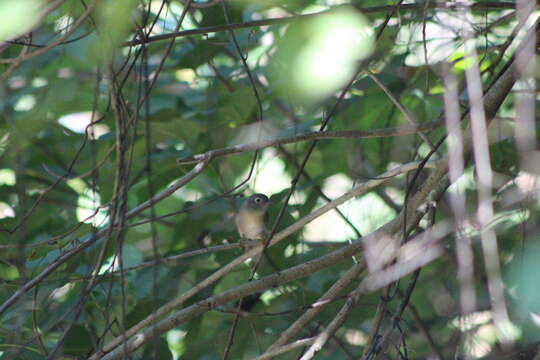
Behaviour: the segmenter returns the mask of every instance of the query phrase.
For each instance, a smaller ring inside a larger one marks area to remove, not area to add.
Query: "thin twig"
[[[316,13],[299,15],[280,18],[276,18],[257,20],[240,23],[211,26],[203,28],[174,32],[166,34],[155,35],[146,39],[138,39],[126,42],[120,46],[132,46],[179,37],[198,35],[202,35],[226,31],[230,29],[239,29],[289,23],[303,18],[319,16],[328,12],[328,10]],[[515,9],[515,3],[511,2],[502,2],[486,1],[471,4],[471,8],[477,10],[485,9],[490,10]],[[435,2],[430,1],[426,8],[435,9],[445,9],[449,10],[458,9],[468,5],[467,3]],[[378,6],[366,8],[358,6],[355,7],[364,14],[393,11],[396,5],[389,5],[387,6]],[[423,2],[412,4],[403,4],[399,7],[401,11],[412,11],[426,7]]]
[[[398,101],[392,93],[378,78],[375,74],[370,71],[366,71],[367,76],[378,86],[379,86],[388,97],[392,103],[396,106],[403,115],[406,118],[410,125],[418,127],[418,123],[411,113]],[[435,148],[432,142],[423,131],[418,131],[418,135],[429,145],[431,149]]]
[[[431,336],[430,330],[421,318],[419,313],[415,306],[411,303],[408,303],[407,310],[411,316],[411,317],[418,328],[421,331],[433,352],[438,358],[437,360],[443,360],[445,359],[441,350],[439,346],[435,342],[432,335]],[[402,291],[398,289],[398,294],[401,298],[404,296]]]
[[[65,34],[55,41],[47,46],[34,51],[27,54],[25,56],[16,58],[6,71],[0,75],[0,81],[5,81],[23,62],[35,57],[43,54],[49,51],[63,42],[78,28],[79,28],[86,19],[86,18],[90,16],[92,11],[97,4],[97,0],[94,0],[77,19],[70,28]]]

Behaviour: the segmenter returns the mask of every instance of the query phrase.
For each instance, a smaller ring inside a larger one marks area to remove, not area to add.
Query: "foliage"
[[[538,99],[534,67],[526,67],[538,48],[517,46],[535,21],[519,22],[529,10],[507,2],[475,2],[472,7],[433,2],[353,1],[349,4],[327,0],[266,1],[90,0],[85,2],[26,0],[27,14],[16,1],[0,7],[1,72],[0,175],[0,359],[79,359],[104,356],[139,359],[249,359],[263,354],[301,315],[316,309],[320,311],[281,345],[304,339],[304,344],[274,357],[280,359],[310,358],[315,351],[321,359],[424,358],[481,357],[511,351],[529,353],[540,337],[537,315],[540,301],[535,284],[537,239],[539,154],[536,131]],[[257,256],[229,269],[208,286],[196,287],[245,253],[230,220],[245,196],[258,192],[271,196],[270,227],[279,232],[296,223],[303,226],[266,250],[266,263],[251,274]],[[133,340],[128,330],[158,311],[176,299],[184,299],[163,315],[179,316],[171,326],[140,326],[149,335],[138,348],[108,347],[113,339]],[[513,64],[520,82],[495,105],[474,100],[470,90],[499,91],[490,87]],[[464,156],[447,157],[457,149],[455,133],[447,138],[450,117],[463,113]],[[425,233],[433,248],[414,250],[411,262],[393,251],[400,245],[420,244]],[[359,270],[328,302],[319,300],[353,269]],[[344,249],[356,250],[312,271],[309,265]],[[490,124],[486,133],[470,132],[469,109],[475,121]],[[368,190],[337,205],[332,201],[366,184]],[[353,134],[320,138],[322,131],[360,130]],[[302,221],[330,202],[332,209],[307,223]],[[405,164],[413,170],[385,177],[384,173]],[[272,145],[257,150],[241,146],[273,141]],[[475,117],[475,106],[485,105],[487,117]],[[391,279],[380,286],[374,281],[384,272]],[[434,179],[443,161],[451,170]],[[228,152],[196,157],[209,151],[225,148]],[[376,231],[387,223],[391,237]],[[424,170],[413,161],[430,159]],[[400,220],[407,210],[406,235]],[[295,279],[282,281],[290,269]],[[322,348],[312,347],[313,340],[322,341]],[[263,290],[248,290],[260,282]],[[490,146],[481,147],[487,134]]]

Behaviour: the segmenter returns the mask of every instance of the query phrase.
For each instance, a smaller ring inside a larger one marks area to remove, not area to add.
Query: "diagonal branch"
[[[298,340],[291,343],[274,348],[268,351],[253,360],[266,360],[271,359],[276,356],[290,351],[300,347],[304,347],[312,344],[316,339],[315,337],[312,337],[304,339]]]
[[[4,302],[0,307],[0,316],[23,295],[39,283],[49,275],[57,268],[79,253],[95,243],[106,235],[108,227],[99,231],[87,240],[82,242],[72,249],[64,253],[57,258],[36,276],[21,287]],[[141,212],[170,195],[183,186],[188,183],[201,173],[209,164],[211,158],[208,158],[198,164],[189,172],[160,193],[127,212],[126,219],[136,216]]]
[[[315,306],[308,310],[297,319],[288,329],[281,333],[280,337],[270,346],[265,354],[268,354],[283,346],[293,339],[299,332],[303,330],[312,319],[323,310],[323,306]],[[359,262],[355,264],[332,285],[323,296],[321,296],[315,304],[326,303],[331,301],[338,296],[340,292],[344,290],[353,280],[357,278],[365,267],[363,263]]]
[[[441,223],[428,229],[414,239],[406,243],[399,249],[396,257],[398,261],[390,266],[377,272],[368,275],[350,295],[347,301],[326,328],[321,331],[314,342],[302,357],[301,360],[308,360],[313,358],[317,352],[321,350],[325,344],[345,320],[350,311],[355,307],[359,300],[361,295],[375,291],[384,287],[418,269],[442,255],[443,251],[439,243],[448,233],[451,228],[445,224]]]
[[[128,346],[132,351],[141,346],[147,339],[143,337],[143,343],[137,340],[144,332],[136,334],[146,327],[150,326],[155,319],[163,316],[181,305],[187,300],[228,273],[249,258],[254,257],[260,253],[263,247],[259,246],[246,252],[215,272],[195,286],[182,294],[182,295],[166,304],[159,309],[151,316],[147,317],[131,328],[126,333],[126,337],[135,339]],[[363,194],[393,177],[406,172],[414,170],[420,165],[420,162],[411,162],[397,167],[384,173],[379,178],[373,179],[358,185],[348,192],[312,212],[278,233],[271,240],[270,246],[275,244],[301,229],[308,223],[352,198]],[[94,354],[91,359],[97,359],[122,344],[122,336],[119,336],[104,346],[102,352]],[[358,243],[354,243],[345,248],[353,247],[351,257],[356,248],[362,246]],[[433,161],[427,164],[433,166]]]
[[[227,303],[247,296],[254,293],[312,275],[315,272],[344,261],[360,251],[362,247],[361,242],[355,242],[343,248],[321,257],[268,276],[258,280],[242,284],[189,306],[165,318],[149,328],[130,338],[127,343],[122,346],[118,346],[107,354],[103,353],[96,353],[90,359],[99,359],[108,360],[119,359],[124,355],[124,351],[133,352],[150,340],[153,333],[163,333],[193,318]],[[418,240],[412,240],[403,246],[398,253],[398,261],[392,266],[379,272],[374,273],[365,278],[357,290],[353,291],[350,295],[357,300],[361,295],[375,290],[406,275],[440,256],[443,252],[439,242],[442,236],[426,239],[421,235]],[[387,235],[388,226],[384,226],[368,236],[373,239]],[[255,252],[262,250],[262,245],[250,252],[250,256]],[[390,223],[395,227],[395,220]]]

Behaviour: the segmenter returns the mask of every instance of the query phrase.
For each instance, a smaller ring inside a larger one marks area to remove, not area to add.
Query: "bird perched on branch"
[[[268,196],[258,193],[253,195],[252,195],[246,200],[245,200],[235,218],[235,223],[240,237],[244,240],[263,240],[267,234],[267,227],[266,225],[268,216],[267,211],[270,202]]]
[[[269,198],[263,194],[258,193],[251,196],[245,200],[235,217],[235,222],[237,230],[242,240],[264,240],[268,234],[267,226],[268,214],[267,212],[270,202]],[[256,293],[244,298],[241,303],[241,309],[248,312],[259,300],[261,293]],[[260,261],[258,272],[267,267],[264,254],[261,254],[251,259],[251,267],[254,272],[256,264]],[[245,247],[246,252],[250,250],[253,246]]]
[[[268,236],[267,223],[268,215],[267,211],[270,204],[269,198],[265,194],[256,193],[245,200],[235,217],[235,223],[239,234],[242,240],[263,240]],[[259,271],[261,267],[267,268],[265,256],[262,253],[251,259],[251,267],[254,268],[255,264],[260,262]],[[258,244],[245,246],[245,250],[249,251]],[[260,261],[261,257],[263,261]]]

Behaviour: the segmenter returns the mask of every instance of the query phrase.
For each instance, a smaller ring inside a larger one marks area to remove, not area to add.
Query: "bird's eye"
[[[253,200],[257,203],[259,203],[263,200],[260,198],[256,198]]]

